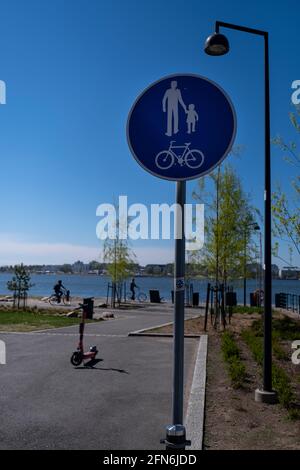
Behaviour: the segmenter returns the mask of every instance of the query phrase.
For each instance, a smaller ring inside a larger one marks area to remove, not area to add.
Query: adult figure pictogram
[[[178,126],[179,118],[179,113],[178,104],[180,103],[186,114],[187,112],[187,108],[182,98],[181,91],[177,87],[177,81],[173,80],[175,81],[171,81],[171,87],[165,93],[162,102],[163,112],[167,112],[167,130],[166,135],[170,137],[174,134],[177,134],[179,130]]]

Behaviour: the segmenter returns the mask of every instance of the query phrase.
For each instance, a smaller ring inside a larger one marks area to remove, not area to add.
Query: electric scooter
[[[84,352],[83,341],[85,322],[87,315],[87,311],[88,305],[86,304],[78,304],[81,306],[77,309],[82,309],[82,314],[81,321],[79,325],[79,336],[80,336],[77,350],[73,353],[70,360],[71,360],[72,365],[77,366],[79,366],[85,359],[91,360],[95,359],[96,356],[98,352],[97,347],[95,346],[90,347],[89,351],[88,352]]]

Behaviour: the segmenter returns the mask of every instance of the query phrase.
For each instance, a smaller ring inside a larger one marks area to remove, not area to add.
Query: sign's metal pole
[[[174,353],[173,376],[173,424],[183,424],[183,386],[184,364],[184,304],[185,284],[184,280],[185,274],[185,248],[184,225],[184,208],[186,196],[186,181],[178,181],[176,185],[176,228],[177,232],[175,242],[175,254],[174,277]]]
[[[184,280],[185,272],[185,255],[184,214],[186,195],[186,181],[176,181],[176,214],[175,253],[174,280],[174,335],[173,378],[172,425],[167,426],[166,431],[166,439],[162,441],[166,444],[166,449],[185,449],[185,445],[191,445],[190,441],[186,441],[186,432],[183,423],[183,407],[184,385],[184,308],[185,284]]]
[[[185,285],[184,281],[185,269],[184,210],[186,194],[186,180],[197,178],[211,171],[225,159],[233,144],[236,132],[236,114],[230,99],[220,86],[208,79],[194,74],[174,74],[162,78],[145,89],[135,101],[129,113],[127,124],[127,141],[132,154],[139,164],[151,174],[164,179],[176,181],[176,201],[180,209],[177,212],[177,232],[182,232],[183,236],[175,237],[175,272],[174,301],[175,305],[174,318],[174,355],[172,424],[167,427],[166,438],[161,441],[169,448],[181,449],[190,443],[185,438],[185,429],[183,425],[183,383],[184,361],[184,319]],[[197,112],[203,109],[203,101],[206,107],[204,111],[207,116],[207,126],[214,133],[214,140],[211,139],[212,132],[201,133],[197,121]],[[187,135],[192,133],[191,143],[186,143]],[[215,125],[220,113],[225,117]],[[188,122],[184,117],[183,109],[188,115]],[[204,155],[202,148],[207,148]],[[192,98],[193,104],[188,104]],[[206,99],[209,94],[210,100]]]

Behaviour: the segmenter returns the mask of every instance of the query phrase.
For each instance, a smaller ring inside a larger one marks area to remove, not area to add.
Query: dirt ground
[[[233,390],[220,353],[220,338],[216,335],[210,335],[208,345],[207,383],[206,396],[206,409],[204,443],[204,449],[245,450],[256,449],[265,450],[300,449],[300,421],[292,421],[288,419],[286,411],[278,404],[272,406],[254,402],[254,392],[261,382],[261,378],[257,368],[246,346],[238,345],[242,351],[242,358],[245,362],[247,373],[247,384],[243,389]]]
[[[216,331],[211,325],[209,319],[207,333],[209,337],[208,346],[207,379],[204,436],[204,450],[300,450],[300,420],[290,420],[286,410],[280,405],[267,405],[254,402],[254,392],[261,384],[261,373],[248,348],[239,335],[242,329],[249,328],[254,319],[259,318],[259,314],[234,314],[231,323],[226,329],[234,332],[241,354],[241,358],[246,367],[247,377],[246,382],[242,389],[233,389],[221,353],[221,331]],[[185,333],[203,333],[204,319],[202,317],[186,321],[185,328]],[[299,389],[300,366],[295,366],[289,360],[285,366],[285,370],[292,376]],[[172,332],[172,325],[160,329],[160,332]]]

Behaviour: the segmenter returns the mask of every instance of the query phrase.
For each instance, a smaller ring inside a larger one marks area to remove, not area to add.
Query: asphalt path
[[[82,366],[75,368],[70,363],[70,355],[76,348],[78,340],[78,326],[31,333],[0,333],[0,339],[6,342],[7,364],[0,367],[0,449],[101,449],[105,450],[126,449],[164,449],[159,442],[164,435],[165,425],[170,424],[171,412],[172,365],[172,338],[128,337],[128,332],[172,321],[172,307],[158,307],[116,312],[114,319],[86,325],[85,347],[96,344],[99,348],[98,361],[92,368]],[[185,339],[185,395],[187,404],[198,341],[194,339]]]

